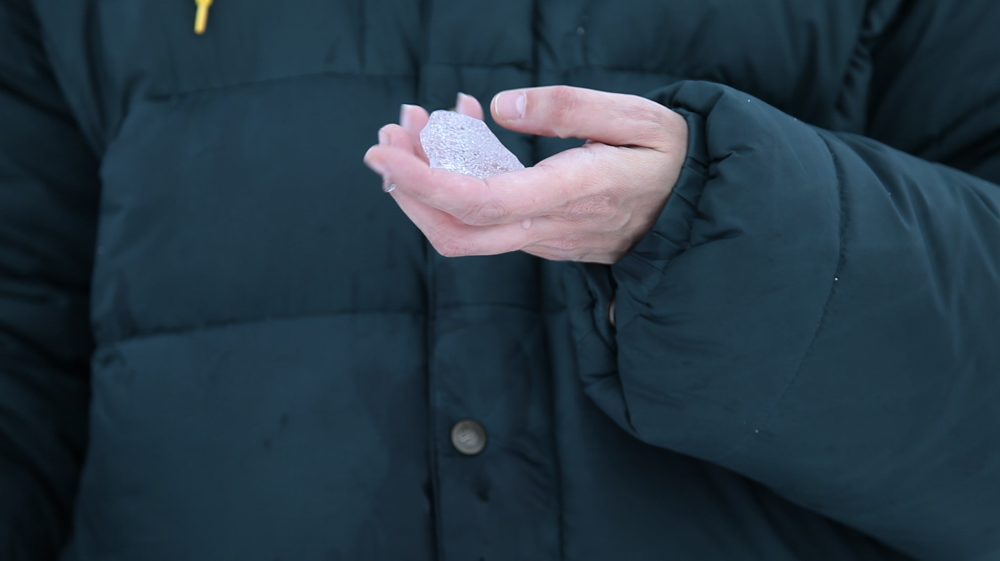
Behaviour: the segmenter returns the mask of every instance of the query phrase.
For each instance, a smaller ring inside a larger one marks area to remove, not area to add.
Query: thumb
[[[679,126],[686,126],[683,117],[658,103],[638,96],[612,93],[567,86],[552,86],[504,91],[494,97],[491,104],[491,115],[499,125],[518,132],[564,138],[572,137],[591,140],[617,146],[642,146],[652,148],[660,148],[670,143],[671,136]]]

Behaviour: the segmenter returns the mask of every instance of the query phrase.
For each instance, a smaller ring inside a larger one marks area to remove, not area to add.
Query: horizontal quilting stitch
[[[383,80],[408,80],[415,79],[417,75],[380,75],[364,73],[347,73],[334,71],[293,75],[211,86],[162,94],[156,94],[144,97],[148,101],[165,101],[190,96],[195,96],[203,94],[218,93],[235,90],[239,90],[298,81],[313,80],[320,80],[326,78],[355,78],[368,81]]]
[[[197,332],[217,330],[237,326],[243,326],[277,321],[284,322],[354,315],[363,316],[393,315],[420,316],[426,315],[426,310],[403,310],[348,310],[302,314],[280,315],[256,318],[245,318],[201,324],[194,326],[169,328],[145,331],[119,340],[103,343],[107,345],[115,345],[149,338],[182,335]],[[554,310],[541,311],[522,306],[497,303],[480,303],[478,304],[458,304],[438,306],[434,309],[438,311],[456,308],[499,308],[520,310],[532,314],[550,314]]]
[[[289,322],[354,315],[364,316],[393,315],[420,316],[427,312],[421,310],[400,310],[396,311],[380,310],[343,310],[345,311],[324,312],[253,318],[244,318],[189,326],[150,330],[126,337],[118,340],[105,342],[101,346],[111,346],[153,338],[162,337],[179,336],[198,332],[213,331],[234,327],[248,326],[270,322]]]
[[[386,80],[410,80],[418,78],[418,74],[392,74],[382,75],[369,73],[328,71],[276,77],[258,80],[208,86],[204,87],[167,93],[148,95],[144,99],[148,101],[161,101],[216,92],[245,89],[289,82],[328,78],[354,78],[365,81]],[[563,72],[568,73],[580,71],[602,71],[612,73],[662,76],[672,82],[679,79],[676,74],[664,71],[658,71],[636,68],[628,68],[588,64],[571,68],[559,69]],[[463,63],[452,63],[436,62],[428,66],[463,68],[477,68],[482,69],[497,68],[511,65],[498,64],[482,65]]]

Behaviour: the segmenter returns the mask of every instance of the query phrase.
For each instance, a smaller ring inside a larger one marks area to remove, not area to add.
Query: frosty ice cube
[[[514,155],[504,147],[483,121],[456,112],[439,110],[432,113],[428,122],[420,134],[420,140],[432,168],[439,168],[470,175],[483,179],[496,174],[525,168]]]

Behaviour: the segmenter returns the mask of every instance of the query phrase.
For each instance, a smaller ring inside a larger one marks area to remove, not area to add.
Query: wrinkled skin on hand
[[[547,259],[613,264],[623,257],[653,227],[678,179],[688,146],[688,128],[684,117],[646,98],[561,86],[502,91],[491,102],[491,114],[499,125],[521,133],[588,140],[583,146],[559,153],[530,168],[504,173],[484,179],[430,167],[418,137],[429,118],[428,112],[418,106],[403,106],[399,125],[391,124],[379,130],[379,144],[369,149],[364,162],[382,176],[386,187],[394,185],[391,195],[441,255],[452,257],[522,251]],[[482,120],[484,111],[476,99],[460,94],[456,110]]]

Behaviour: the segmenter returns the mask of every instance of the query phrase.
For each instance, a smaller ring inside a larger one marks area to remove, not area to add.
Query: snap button
[[[613,295],[609,303],[607,312],[608,316],[608,320],[612,327],[616,327],[616,314],[615,316],[616,308],[616,299]]]
[[[470,419],[458,421],[453,427],[451,433],[451,441],[456,450],[465,455],[477,455],[485,448],[487,441],[487,436],[484,427],[479,423]]]

